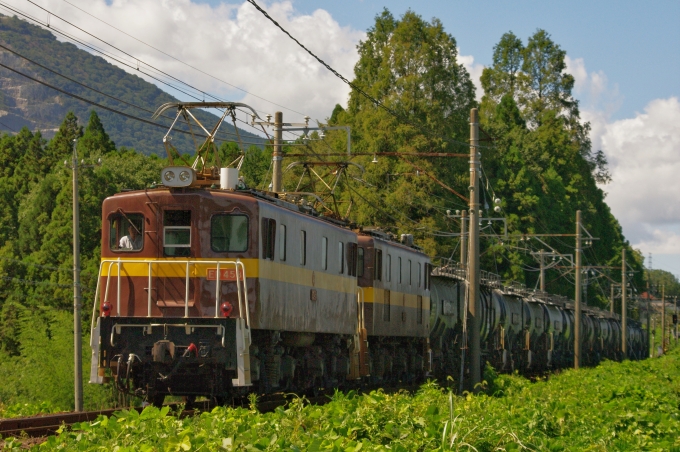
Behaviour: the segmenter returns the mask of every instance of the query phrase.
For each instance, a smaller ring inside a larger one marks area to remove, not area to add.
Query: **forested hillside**
[[[0,15],[0,63],[25,74],[73,94],[133,116],[149,120],[154,110],[164,103],[178,100],[140,77],[130,74],[99,57],[78,48],[71,43],[58,41],[51,32],[17,18]],[[44,137],[51,138],[57,132],[59,125],[67,112],[71,111],[81,118],[87,118],[91,109],[96,111],[112,140],[117,146],[132,148],[147,155],[154,154],[165,155],[162,139],[168,129],[149,125],[104,109],[98,108],[42,85],[4,67],[0,67],[0,131],[15,133],[25,126],[32,131],[40,131]],[[189,135],[173,134],[173,143],[182,152],[193,152],[193,144]],[[233,138],[233,126],[226,121],[218,141]],[[208,124],[213,124],[217,118],[209,112],[197,111],[198,119]],[[248,141],[261,141],[255,135],[241,130],[240,135]],[[173,122],[171,118],[159,118],[158,123],[168,126]],[[86,87],[94,88],[97,92]]]

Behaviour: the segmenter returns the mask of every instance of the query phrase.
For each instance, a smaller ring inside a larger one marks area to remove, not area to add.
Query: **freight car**
[[[262,394],[283,391],[307,392],[330,387],[411,383],[430,377],[458,376],[465,363],[465,280],[460,268],[446,264],[433,269],[429,258],[413,244],[412,235],[402,235],[399,242],[381,230],[352,228],[282,194],[245,189],[231,169],[208,168],[200,151],[192,167],[174,165],[169,151],[171,165],[161,171],[162,186],[116,194],[102,202],[102,256],[92,316],[92,353],[91,384],[113,379],[116,389],[161,404],[166,395],[210,397],[218,402],[253,391]],[[498,277],[484,273],[481,293],[483,358],[500,370],[533,373],[569,366],[573,361],[574,310],[568,301],[503,287]],[[598,311],[585,309],[582,323],[586,361],[593,365],[603,358],[622,359],[619,347],[621,335],[619,319]],[[629,358],[644,357],[645,334],[638,324],[630,321],[628,335],[631,342]],[[171,104],[180,111],[208,104]],[[228,109],[238,104],[219,104]]]

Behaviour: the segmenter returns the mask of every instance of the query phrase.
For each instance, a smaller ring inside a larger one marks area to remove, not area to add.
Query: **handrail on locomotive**
[[[108,301],[111,273],[113,266],[117,266],[117,273],[116,316],[120,316],[121,300],[121,279],[122,271],[121,266],[126,263],[143,264],[148,264],[148,293],[147,297],[148,309],[147,317],[151,317],[152,299],[153,265],[172,264],[170,265],[185,264],[185,282],[184,317],[188,318],[189,294],[190,266],[205,264],[205,261],[188,259],[184,260],[148,259],[142,260],[119,258],[115,259],[105,259],[101,261],[95,293],[92,321],[92,327],[95,320],[97,307],[99,303],[99,294],[100,288],[99,283],[105,263],[109,263],[107,274],[106,288],[104,294],[104,303]],[[233,260],[210,261],[217,265],[216,272],[215,318],[219,317],[221,278],[220,265],[233,265],[237,275],[236,280],[237,294],[239,306],[239,315],[246,321],[246,325],[250,326],[250,316],[248,303],[244,295],[247,291],[245,286],[246,276],[245,266],[239,259]]]

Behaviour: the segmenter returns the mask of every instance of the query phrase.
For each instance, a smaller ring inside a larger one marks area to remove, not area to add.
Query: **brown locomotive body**
[[[109,367],[118,387],[158,402],[167,394],[224,398],[253,385],[259,392],[272,392],[283,388],[302,391],[319,387],[340,386],[370,375],[375,366],[374,379],[411,380],[423,376],[429,324],[428,257],[411,247],[354,231],[302,211],[295,205],[258,192],[194,188],[160,188],[121,193],[106,199],[103,204],[102,262],[98,305],[102,314],[96,327],[99,344],[94,349],[92,381],[101,381]]]

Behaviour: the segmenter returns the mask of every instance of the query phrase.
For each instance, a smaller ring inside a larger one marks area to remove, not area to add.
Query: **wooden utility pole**
[[[282,185],[282,132],[283,125],[282,112],[275,112],[274,137],[274,146],[272,158],[273,163],[272,167],[273,171],[272,178],[272,191],[275,193],[280,193]]]
[[[575,283],[576,287],[575,292],[575,315],[574,338],[574,368],[579,370],[581,357],[581,291],[582,293],[581,280],[581,212],[579,209],[576,213],[576,232],[575,265]]]
[[[481,382],[481,346],[480,331],[481,325],[480,318],[481,312],[479,300],[479,274],[479,211],[480,207],[479,198],[479,176],[480,176],[478,147],[479,133],[478,110],[473,108],[470,115],[470,162],[469,233],[468,272],[469,296],[468,302],[470,346],[470,366],[471,390],[478,391],[477,384]]]
[[[622,330],[622,343],[621,345],[622,349],[623,359],[627,359],[627,312],[627,286],[628,288],[627,279],[626,256],[626,251],[624,247],[622,250],[622,280],[621,295],[622,299],[621,308]]]
[[[541,250],[540,253],[540,291],[545,292],[545,255],[544,250]]]

